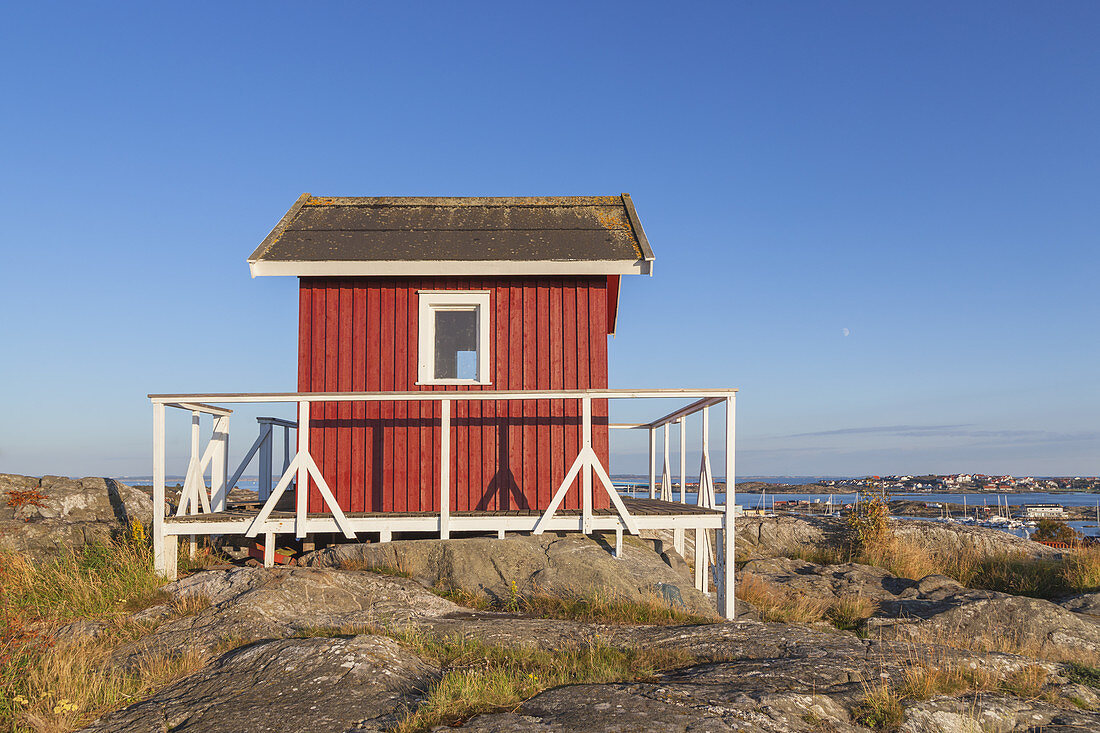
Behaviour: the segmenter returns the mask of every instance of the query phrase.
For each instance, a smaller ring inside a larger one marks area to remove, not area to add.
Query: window
[[[489,291],[455,291],[419,291],[418,384],[490,384],[489,323]]]

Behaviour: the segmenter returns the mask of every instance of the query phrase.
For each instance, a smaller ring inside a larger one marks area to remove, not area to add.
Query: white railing
[[[250,522],[244,536],[252,538],[264,532],[270,547],[275,526],[284,524],[270,519],[275,507],[292,482],[304,488],[312,478],[337,529],[349,539],[356,539],[355,523],[346,516],[309,451],[310,404],[325,402],[440,402],[440,468],[438,478],[438,534],[443,540],[450,536],[452,522],[450,502],[450,454],[452,401],[577,400],[580,404],[581,448],[549,504],[530,530],[537,535],[554,526],[555,514],[577,478],[581,483],[581,531],[588,534],[596,530],[593,512],[593,477],[597,479],[616,510],[617,547],[621,547],[622,529],[638,535],[640,528],[619,495],[592,444],[592,400],[689,398],[693,402],[652,422],[634,425],[610,424],[610,428],[647,428],[650,433],[650,497],[655,495],[655,430],[665,429],[665,451],[661,498],[671,500],[667,426],[677,421],[681,430],[680,502],[685,502],[685,417],[701,411],[703,419],[702,454],[697,505],[713,509],[723,509],[716,504],[709,453],[709,407],[724,404],[726,408],[725,453],[726,499],[715,564],[720,611],[733,618],[733,563],[723,561],[733,553],[735,389],[618,389],[491,391],[276,393],[220,393],[181,395],[148,395],[153,404],[153,473],[154,509],[153,538],[157,569],[167,575],[175,575],[175,533],[165,532],[165,407],[173,407],[192,411],[192,449],[188,472],[177,515],[225,511],[227,493],[257,453],[260,457],[260,491],[264,504]],[[297,403],[299,422],[260,417],[260,435],[230,480],[227,475],[229,409],[216,405],[250,403]],[[272,430],[276,425],[284,428],[285,459],[280,479],[270,491]],[[707,532],[696,528],[696,586],[705,591],[710,555]],[[311,519],[307,511],[308,491],[296,490],[293,526],[295,537],[304,538]],[[209,446],[201,455],[198,422],[202,413],[214,415],[215,426]],[[290,457],[289,430],[297,427],[297,451]],[[207,464],[213,470],[209,495],[202,475]],[[683,551],[683,529],[679,529],[677,550]]]
[[[679,466],[678,501],[686,504],[687,417],[701,412],[701,452],[696,497],[696,506],[713,509],[718,508],[710,457],[710,408],[728,401],[726,397],[704,397],[689,405],[648,423],[632,424],[610,424],[611,429],[647,430],[649,439],[649,499],[657,495],[656,468],[656,438],[658,429],[663,429],[662,470],[660,484],[660,500],[673,501],[672,480],[670,462],[670,427],[675,423],[679,429]],[[702,591],[706,593],[709,579],[706,571],[713,553],[715,573],[724,566],[722,542],[712,550],[708,531],[696,528],[694,540],[695,584]],[[727,405],[727,443],[726,504],[735,509],[735,487],[732,480],[732,463],[729,456],[732,452],[732,436],[733,399],[729,398]],[[685,554],[685,531],[681,527],[673,530],[674,550],[682,556]],[[716,576],[714,580],[717,586],[721,585],[722,579]]]

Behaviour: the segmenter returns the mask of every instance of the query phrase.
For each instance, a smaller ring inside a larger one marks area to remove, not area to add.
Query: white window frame
[[[417,292],[419,297],[418,324],[418,376],[417,385],[491,385],[490,320],[490,290],[422,290]],[[471,310],[477,312],[478,374],[477,379],[435,379],[435,312],[442,310]]]

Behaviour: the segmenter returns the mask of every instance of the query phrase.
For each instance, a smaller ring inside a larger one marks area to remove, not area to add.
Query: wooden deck
[[[631,515],[638,517],[704,516],[713,517],[722,515],[721,510],[710,509],[688,504],[664,501],[656,499],[623,497],[623,501]],[[168,519],[169,524],[200,523],[252,520],[262,503],[258,501],[231,502],[228,511],[205,514],[192,514]],[[537,518],[542,515],[542,510],[526,509],[498,511],[464,511],[450,512],[453,518]],[[437,518],[438,512],[346,512],[348,519],[414,519]],[[294,520],[293,502],[287,501],[286,508],[273,511],[269,517],[273,520]],[[581,509],[559,510],[555,514],[560,517],[581,517]],[[599,517],[616,517],[615,508],[593,510],[593,515]],[[309,513],[309,519],[322,519],[332,516],[326,513]],[[287,495],[288,500],[292,500],[293,496]]]

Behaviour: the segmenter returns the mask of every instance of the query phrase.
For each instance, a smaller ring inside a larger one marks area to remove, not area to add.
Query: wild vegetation
[[[80,550],[63,552],[51,563],[33,563],[18,554],[0,553],[0,730],[69,731],[105,711],[147,695],[168,682],[198,668],[206,660],[194,654],[148,656],[137,670],[123,671],[106,664],[111,651],[119,645],[149,631],[153,624],[133,622],[127,618],[133,612],[163,601],[163,580],[153,572],[152,557],[140,523],[133,523],[129,535],[111,544],[86,546]],[[57,629],[74,620],[97,624],[95,638],[63,643],[55,639]],[[173,615],[193,614],[205,604],[200,598],[172,604]]]
[[[660,595],[654,594],[642,601],[619,598],[612,595],[538,592],[521,594],[513,582],[509,597],[501,599],[457,589],[438,591],[441,595],[461,605],[482,610],[502,611],[537,617],[619,625],[681,625],[715,623],[718,616],[705,616],[689,612],[675,606]]]
[[[969,547],[947,551],[937,551],[898,536],[891,530],[885,505],[875,498],[864,503],[848,517],[848,540],[842,544],[795,550],[791,556],[820,564],[855,562],[881,567],[898,576],[915,580],[934,574],[950,577],[968,587],[1052,600],[1072,594],[1100,590],[1100,546],[1067,553],[1060,558],[1037,558],[1018,553],[983,554]]]
[[[864,696],[851,713],[855,721],[875,730],[894,730],[902,723],[907,703],[926,700],[936,697],[968,694],[997,693],[1010,695],[1028,700],[1057,701],[1057,697],[1050,689],[1048,671],[1040,665],[1029,665],[1008,673],[996,673],[982,667],[959,663],[934,664],[923,661],[912,661],[905,669],[898,683],[885,677],[864,684]]]
[[[353,627],[338,629],[320,629],[303,632],[308,636],[328,636],[373,633],[385,635],[411,647],[417,655],[440,665],[444,674],[395,728],[395,733],[416,733],[442,725],[458,723],[480,713],[512,709],[519,703],[547,689],[568,684],[603,683],[645,680],[662,671],[689,665],[697,661],[684,650],[611,647],[601,642],[597,635],[592,637],[587,645],[564,649],[500,646],[458,636],[439,637],[412,627]]]
[[[838,598],[823,598],[781,587],[766,581],[747,571],[741,577],[736,588],[737,598],[747,602],[759,610],[764,621],[791,623],[811,623],[827,621],[839,629],[856,630],[862,621],[872,616],[876,609],[876,603],[871,599],[853,594],[844,595]]]

